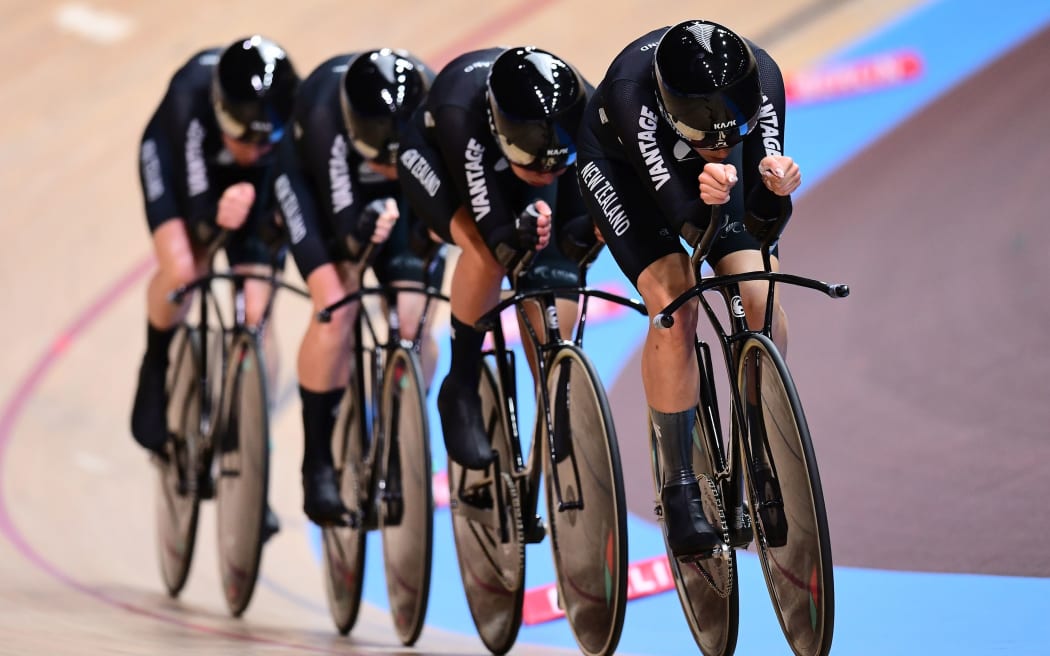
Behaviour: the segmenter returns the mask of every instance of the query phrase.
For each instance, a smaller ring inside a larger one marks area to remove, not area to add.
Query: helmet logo
[[[711,44],[711,39],[716,27],[711,24],[694,24],[689,26],[685,29],[695,37],[698,43],[709,53],[714,54]]]
[[[716,130],[724,130],[728,128],[732,128],[737,126],[737,121],[734,119],[729,121],[721,122],[715,122],[712,127]]]
[[[543,76],[546,81],[553,85],[556,84],[552,67],[551,57],[543,53],[532,52],[525,57],[535,68],[538,73]]]

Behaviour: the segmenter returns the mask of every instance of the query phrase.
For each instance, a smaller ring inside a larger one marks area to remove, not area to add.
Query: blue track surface
[[[976,0],[946,0],[928,3],[827,60],[829,65],[905,48],[918,53],[924,64],[923,74],[912,82],[868,94],[789,109],[787,153],[799,161],[809,187],[923,106],[1050,22],[1050,2],[1039,0],[992,3]],[[836,600],[835,654],[1049,654],[1050,580],[1002,577],[878,571],[850,568],[835,568]],[[674,592],[636,600],[629,605],[620,652],[637,654],[697,653]],[[458,574],[448,512],[441,509],[435,518],[434,576],[427,625],[474,635]],[[741,597],[739,654],[790,654],[770,605],[756,558],[747,552],[739,555]],[[621,320],[588,326],[588,347],[604,380],[614,380],[636,344],[646,332],[646,321],[626,314]],[[629,551],[632,562],[664,553],[657,526],[631,517]],[[378,534],[370,536],[365,598],[376,606],[387,607]],[[564,620],[521,629],[519,643],[576,646]],[[527,587],[553,583],[554,577],[548,542],[527,548]],[[607,255],[592,268],[590,283],[609,282],[631,289]],[[445,462],[438,421],[432,426],[434,462]],[[522,398],[521,419],[531,418],[533,406]],[[519,389],[530,390],[532,382],[523,377]],[[447,359],[438,363],[438,372],[447,370]],[[320,556],[319,533],[314,533],[314,543]]]

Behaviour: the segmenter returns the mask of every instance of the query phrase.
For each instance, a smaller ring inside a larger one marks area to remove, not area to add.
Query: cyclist
[[[359,289],[361,267],[355,266],[367,242],[385,243],[371,265],[381,283],[422,286],[424,276],[422,256],[430,243],[424,227],[415,233],[417,255],[410,247],[410,226],[417,221],[407,214],[398,183],[395,163],[400,127],[425,96],[433,78],[431,70],[409,52],[382,49],[335,56],[320,64],[302,83],[295,103],[293,135],[279,146],[275,193],[291,238],[291,252],[311,294],[315,312]],[[329,324],[312,317],[300,345],[298,368],[305,443],[302,467],[305,513],[318,524],[337,522],[345,515],[332,460],[331,441],[336,412],[350,376],[352,329],[358,306],[352,303],[333,313]],[[397,309],[404,337],[412,339],[425,299],[417,294],[401,294]],[[427,329],[423,342],[422,360],[428,386],[435,365],[437,348]],[[440,285],[440,269],[432,273]]]
[[[188,310],[189,300],[176,307],[168,300],[169,293],[204,273],[209,264],[206,257],[207,245],[223,230],[232,231],[224,249],[231,266],[237,271],[266,273],[274,260],[281,266],[280,231],[275,228],[271,196],[267,191],[274,144],[280,140],[292,109],[298,77],[290,58],[276,42],[255,34],[222,48],[206,49],[194,55],[173,76],[164,97],[148,123],[140,144],[140,174],[146,213],[158,266],[149,282],[147,294],[147,347],[141,363],[131,419],[131,432],[138,443],[164,460],[167,440],[165,379],[169,347],[177,326]],[[249,323],[258,322],[271,289],[266,283],[248,281],[245,287],[246,313]],[[268,352],[274,353],[272,330],[267,333]],[[276,516],[268,512],[268,529],[275,529]]]
[[[481,416],[478,388],[484,334],[473,327],[477,320],[498,301],[501,280],[530,248],[541,251],[521,281],[522,287],[577,285],[578,267],[568,258],[578,258],[596,240],[573,173],[576,157],[575,135],[590,86],[572,66],[550,52],[534,47],[488,48],[463,54],[446,65],[437,76],[426,102],[417,110],[402,136],[398,167],[407,198],[435,235],[462,248],[451,282],[451,365],[437,398],[447,453],[455,462],[467,468],[484,469],[493,459]],[[575,300],[560,300],[561,311],[575,313]],[[553,226],[558,237],[555,247],[547,248]]]
[[[723,205],[725,217],[707,258],[718,275],[763,269],[758,241],[742,227],[745,213],[764,220],[791,214],[790,195],[802,182],[798,165],[784,154],[785,89],[780,69],[767,52],[722,25],[702,20],[691,20],[647,33],[626,46],[612,63],[586,108],[580,133],[579,180],[587,206],[618,265],[637,288],[653,314],[695,284],[694,273],[678,236],[685,225],[705,229],[713,205]],[[650,328],[643,348],[642,379],[663,466],[662,496],[670,548],[676,556],[694,554],[719,546],[720,539],[704,516],[690,455],[699,385],[694,349],[698,305],[696,300],[680,309],[671,330]],[[761,328],[767,297],[766,283],[752,282],[740,285],[745,317],[752,328]],[[782,351],[786,344],[787,321],[777,298],[773,301],[773,337]]]

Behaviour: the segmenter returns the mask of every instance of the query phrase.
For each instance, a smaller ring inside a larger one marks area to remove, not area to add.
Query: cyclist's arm
[[[305,281],[313,271],[330,260],[325,234],[321,229],[320,222],[325,219],[319,213],[312,189],[293,139],[288,135],[277,147],[273,193],[280,217],[289,241],[291,252],[302,277]]]
[[[744,185],[745,205],[747,210],[762,218],[772,219],[783,215],[790,216],[792,209],[790,196],[778,196],[763,183],[759,168],[767,157],[780,157],[784,155],[786,106],[786,95],[782,73],[774,60],[763,50],[751,44],[756,57],[764,96],[758,124],[753,132],[744,140],[742,181]]]
[[[502,173],[496,170],[506,162],[490,134],[486,117],[456,106],[444,106],[437,109],[435,115],[439,148],[458,194],[472,215],[479,231],[494,254],[499,258],[497,250],[500,244],[512,244],[516,249],[515,218],[525,207],[514,207],[505,187],[513,173],[505,169]],[[532,193],[535,199],[543,198],[551,190],[541,189]]]

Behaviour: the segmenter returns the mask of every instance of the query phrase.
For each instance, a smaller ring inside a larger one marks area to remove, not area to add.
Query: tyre
[[[494,466],[483,472],[462,469],[450,459],[448,469],[454,538],[461,577],[472,618],[482,642],[493,654],[505,654],[513,645],[521,626],[525,567],[524,534],[518,485],[506,471],[493,473]],[[503,416],[503,397],[496,377],[488,365],[482,367],[479,388],[483,415],[494,449],[498,451],[501,468],[512,467],[512,449]],[[506,535],[501,535],[495,511],[497,491],[503,498],[503,524],[506,528]],[[468,506],[468,501],[458,498],[461,480],[464,489],[471,491],[471,512],[460,511],[459,506]]]
[[[224,380],[222,421],[216,439],[218,472],[216,490],[218,530],[219,563],[224,595],[230,613],[236,617],[243,613],[252,598],[259,570],[269,475],[269,427],[266,370],[258,340],[252,332],[245,332],[234,337],[230,349]]]
[[[396,348],[387,361],[381,398],[384,445],[386,445],[385,472],[379,472],[385,483],[379,495],[378,509],[380,520],[388,598],[395,629],[402,644],[409,646],[415,643],[423,628],[429,596],[433,540],[433,496],[429,430],[425,401],[425,394],[418,357],[408,349]]]
[[[807,425],[795,386],[783,359],[772,342],[757,334],[745,341],[738,364],[738,381],[740,397],[745,407],[748,493],[759,556],[772,602],[785,636],[793,651],[800,656],[824,656],[829,652],[833,636],[834,601],[832,560],[825,508],[819,474]]]
[[[626,509],[619,451],[611,413],[603,386],[588,359],[577,347],[569,345],[559,349],[552,360],[546,383],[558,461],[552,464],[550,456],[544,455],[547,504],[552,553],[556,569],[560,602],[578,645],[585,655],[605,655],[614,653],[621,634],[627,598],[627,542]]]

